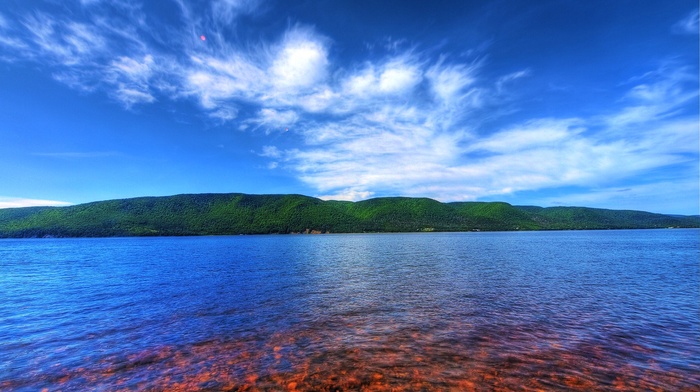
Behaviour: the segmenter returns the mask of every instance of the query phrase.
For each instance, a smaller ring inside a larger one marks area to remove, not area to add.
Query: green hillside
[[[358,202],[326,201],[301,195],[194,194],[163,197],[146,197],[95,202],[66,207],[37,207],[0,209],[0,237],[76,237],[217,235],[235,234],[380,232],[534,230],[652,228],[679,227],[700,227],[700,216],[673,216],[636,211],[624,211],[574,207],[520,207],[501,202],[469,202],[443,203],[427,198],[408,198],[404,197],[378,198]]]
[[[700,223],[700,217],[696,216],[680,217],[639,211],[598,209],[581,207],[552,207],[548,208],[536,207],[517,207],[522,211],[531,215],[534,221],[543,227],[549,229],[610,229],[643,228],[688,227],[697,227]]]

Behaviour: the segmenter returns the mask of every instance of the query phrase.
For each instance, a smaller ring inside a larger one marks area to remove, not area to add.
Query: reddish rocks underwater
[[[572,346],[554,336],[542,337],[546,331],[529,328],[505,328],[482,335],[451,333],[444,329],[431,332],[413,329],[390,331],[385,335],[368,324],[349,324],[327,323],[283,333],[275,333],[262,340],[252,336],[231,341],[212,340],[185,347],[164,346],[122,356],[112,356],[82,367],[61,369],[60,363],[31,381],[34,386],[46,384],[45,390],[101,389],[115,391],[145,390],[154,391],[258,391],[277,390],[300,391],[399,391],[542,390],[647,390],[651,391],[700,390],[700,369],[693,375],[664,369],[653,360],[639,361],[653,353],[651,348],[625,344],[624,338],[606,342],[581,342]],[[27,386],[9,381],[0,384],[0,389],[10,390]]]

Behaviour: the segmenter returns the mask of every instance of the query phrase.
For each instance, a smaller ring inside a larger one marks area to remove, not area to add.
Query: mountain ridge
[[[257,234],[453,231],[573,230],[582,229],[630,229],[684,227],[700,228],[700,216],[677,216],[630,210],[615,210],[584,207],[556,207],[516,206],[503,202],[441,202],[427,198],[397,197],[381,197],[356,202],[325,200],[298,194],[201,193],[166,196],[151,196],[90,202],[71,206],[55,207],[31,207],[0,209],[0,238],[71,237],[162,236]]]

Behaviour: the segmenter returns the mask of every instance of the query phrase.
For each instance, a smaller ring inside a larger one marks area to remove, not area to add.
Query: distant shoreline
[[[599,209],[583,207],[557,207],[515,206],[502,202],[461,202],[443,203],[427,198],[392,197],[371,199],[358,202],[340,201],[326,201],[302,195],[255,195],[230,193],[226,194],[189,194],[159,197],[145,197],[102,201],[63,207],[32,207],[0,209],[0,238],[37,238],[185,236],[224,235],[370,233],[519,231],[641,229],[700,228],[700,216],[685,216],[658,214],[640,211]]]

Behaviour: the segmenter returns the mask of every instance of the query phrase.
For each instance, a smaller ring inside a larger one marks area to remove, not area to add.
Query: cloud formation
[[[48,206],[66,206],[73,204],[68,202],[49,200],[33,199],[22,198],[4,197],[0,196],[0,209],[5,208],[18,208],[25,207]]]
[[[698,98],[697,76],[684,64],[669,63],[627,82],[631,87],[609,111],[574,118],[538,117],[486,129],[483,112],[506,104],[509,92],[538,71],[527,65],[504,73],[486,72],[488,60],[432,55],[413,48],[402,50],[396,45],[383,55],[372,55],[352,63],[340,63],[334,56],[333,40],[312,27],[293,24],[270,41],[238,42],[226,35],[240,15],[255,13],[258,1],[218,0],[210,3],[210,13],[196,14],[189,4],[179,0],[181,30],[166,40],[140,6],[128,1],[83,1],[84,21],[71,20],[70,14],[51,15],[33,11],[13,18],[0,14],[0,43],[5,61],[26,61],[47,67],[56,80],[83,91],[102,91],[127,109],[164,100],[192,100],[213,120],[244,131],[263,130],[267,135],[289,130],[289,136],[280,146],[269,140],[256,153],[269,160],[269,169],[287,171],[317,191],[322,198],[361,199],[374,195],[428,196],[443,200],[474,200],[490,196],[562,186],[610,187],[617,180],[673,164],[690,165],[697,162],[698,145],[697,118],[683,109]],[[674,32],[697,32],[697,9],[673,26]],[[198,39],[201,30],[208,30],[206,41]],[[114,9],[122,10],[118,17],[110,17]]]
[[[692,34],[697,35],[699,30],[698,25],[700,17],[699,9],[694,9],[696,10],[691,11],[687,16],[680,20],[675,24],[672,27],[673,32],[680,34]]]

